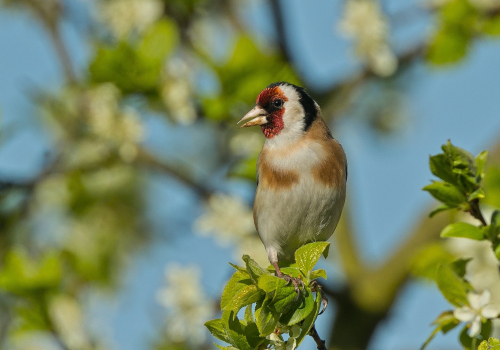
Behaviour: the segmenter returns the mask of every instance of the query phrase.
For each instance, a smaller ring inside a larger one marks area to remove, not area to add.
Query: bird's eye
[[[278,107],[282,107],[283,103],[283,100],[281,99],[277,99],[273,101],[273,104],[274,106],[280,108]]]

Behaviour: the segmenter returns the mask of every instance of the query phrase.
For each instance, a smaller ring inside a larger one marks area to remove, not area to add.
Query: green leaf
[[[461,191],[454,186],[444,182],[433,182],[433,183],[424,187],[423,190],[428,191],[433,197],[447,205],[449,207],[454,208],[459,206],[466,201],[467,198],[465,196]]]
[[[479,178],[479,182],[484,178],[485,174],[484,172],[485,166],[486,161],[489,154],[489,152],[487,151],[482,151],[476,158],[477,171],[477,175]]]
[[[448,210],[455,209],[444,204],[442,204],[437,207],[429,213],[429,217],[431,218],[438,214],[439,213]]]
[[[224,347],[216,343],[212,343],[219,349],[224,350],[230,350],[230,347]]]
[[[149,60],[161,61],[174,50],[177,44],[179,34],[176,26],[174,22],[164,17],[158,21],[144,33],[142,40],[138,47],[138,54]]]
[[[294,287],[291,283],[290,285],[277,288],[275,291],[272,301],[270,303],[270,307],[277,312],[281,313],[288,312],[293,305],[294,301],[297,297],[297,293]]]
[[[280,269],[282,273],[296,278],[300,276],[302,277],[300,278],[304,278],[307,277],[303,275],[298,267],[282,267]]]
[[[476,190],[467,197],[467,201],[470,202],[471,202],[476,199],[481,199],[485,198],[485,194],[483,189],[481,188],[479,188]]]
[[[488,340],[489,345],[492,346],[500,346],[500,341],[499,339],[490,337]]]
[[[296,263],[300,270],[308,276],[316,264],[322,254],[327,258],[330,242],[314,242],[303,246],[296,251],[295,254]]]
[[[240,322],[235,312],[231,311],[225,311],[222,316],[222,323],[225,331],[228,337],[229,343],[234,346],[240,350],[253,350],[253,347],[248,343],[243,326]]]
[[[238,265],[233,264],[229,262],[228,264],[238,271],[244,272],[248,274],[246,268],[238,266]]]
[[[415,275],[421,277],[427,278],[432,280],[436,280],[437,276],[437,271],[440,264],[448,264],[452,263],[455,259],[455,257],[445,250],[441,242],[437,242],[420,250],[415,257],[411,268],[411,272]]]
[[[483,19],[482,28],[483,33],[493,36],[497,36],[500,35],[500,15],[496,14],[495,16],[487,16]]]
[[[468,263],[473,259],[471,258],[467,258],[469,259],[458,259],[451,263],[450,266],[450,267],[458,276],[463,278],[465,275],[466,271],[466,267]]]
[[[225,309],[228,304],[233,300],[234,296],[238,294],[238,292],[252,284],[252,282],[249,277],[249,276],[245,269],[244,271],[236,271],[231,278],[225,287],[221,299],[221,309]]]
[[[251,323],[255,323],[254,314],[253,316],[252,308],[252,304],[251,304],[247,306],[245,310],[244,319],[247,323],[247,324]]]
[[[439,331],[445,334],[457,326],[459,322],[453,315],[453,311],[447,311],[440,314],[432,324],[437,326],[427,339],[420,349],[420,350],[424,350],[427,346],[432,340]]]
[[[452,171],[452,166],[450,158],[443,154],[438,154],[430,157],[429,162],[431,172],[436,176],[446,182],[455,185],[459,185],[456,179],[456,175]]]
[[[461,222],[451,224],[447,225],[441,232],[441,237],[450,237],[463,238],[467,238],[475,240],[483,240],[484,238],[483,230],[471,224]]]
[[[285,286],[287,282],[283,279],[269,274],[264,274],[259,277],[258,283],[258,287],[268,293],[274,292],[278,287],[281,288]]]
[[[62,270],[60,257],[57,252],[50,252],[45,254],[41,259],[37,260],[31,259],[24,250],[15,248],[7,252],[4,265],[0,273],[0,287],[12,293],[21,295],[46,289],[50,289],[57,288],[61,282],[62,274]]]
[[[226,333],[226,331],[224,327],[222,319],[216,319],[208,321],[204,324],[213,336],[220,340],[224,341],[228,343],[232,343]]]
[[[266,299],[259,307],[256,307],[255,315],[256,317],[256,323],[261,336],[265,336],[268,335],[274,331],[279,319],[279,314],[272,311],[269,307],[270,300]]]
[[[438,31],[437,33],[430,43],[427,54],[427,59],[433,64],[438,65],[442,65],[454,63],[464,58],[468,50],[468,44],[470,39],[470,35],[459,30],[456,30],[451,27],[447,26]]]
[[[308,289],[306,296],[301,298],[296,302],[294,304],[289,312],[283,314],[280,318],[279,322],[288,326],[291,326],[298,323],[306,318],[313,311],[314,307],[314,299],[312,294]]]
[[[309,276],[310,280],[314,280],[320,278],[327,279],[326,271],[323,269],[318,269],[313,271],[312,271]]]
[[[437,278],[437,283],[440,290],[444,297],[453,305],[459,307],[468,304],[467,295],[467,291],[464,283],[451,268],[442,264],[438,267]]]
[[[485,340],[483,340],[480,344],[478,348],[478,350],[489,350],[490,348],[487,341]]]
[[[259,283],[258,282],[259,277],[265,273],[265,270],[261,267],[252,259],[247,255],[243,255],[242,259],[243,259],[246,265],[246,269],[250,277],[255,284]]]
[[[317,293],[313,307],[313,309],[309,314],[304,320],[301,326],[301,331],[300,335],[296,338],[296,346],[297,348],[300,344],[309,333],[317,317],[321,304],[321,298],[319,294],[320,293]]]
[[[230,302],[225,306],[223,310],[228,311],[232,310],[236,313],[243,307],[258,301],[265,296],[265,293],[256,286],[252,284],[245,287],[238,291],[234,296]]]

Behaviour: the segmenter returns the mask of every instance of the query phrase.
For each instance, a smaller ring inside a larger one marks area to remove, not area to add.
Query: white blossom
[[[163,102],[168,109],[171,117],[176,121],[182,124],[188,125],[193,123],[196,119],[197,115],[196,109],[192,98],[194,91],[193,87],[191,83],[189,74],[190,70],[186,63],[182,60],[178,59],[171,59],[168,63],[164,73],[163,81],[161,89],[161,95]]]
[[[398,62],[388,43],[389,26],[386,19],[381,10],[378,2],[374,0],[347,0],[343,16],[338,28],[341,32],[355,41],[355,52],[362,61],[368,63],[373,72],[381,76],[388,76],[393,74],[397,68]]]
[[[164,5],[161,0],[102,0],[98,2],[98,15],[103,23],[107,25],[115,37],[120,38],[127,37],[130,33],[135,32],[141,33],[162,16]]]
[[[198,267],[194,266],[183,267],[176,264],[172,264],[167,266],[165,270],[166,286],[159,291],[157,295],[157,299],[161,305],[165,307],[169,312],[167,319],[167,326],[166,330],[168,338],[174,342],[181,342],[186,341],[197,346],[205,341],[205,333],[204,322],[212,317],[213,311],[210,300],[206,296],[200,281],[200,271]]]
[[[205,213],[197,219],[194,225],[197,232],[202,235],[209,236],[213,236],[219,244],[224,245],[237,242],[241,239],[250,235],[255,231],[253,221],[253,214],[251,208],[246,205],[240,198],[219,193],[212,195],[209,199],[205,209]]]
[[[122,108],[119,103],[120,93],[117,87],[110,83],[106,83],[99,86],[89,91],[87,99],[87,103],[90,131],[99,137],[111,143],[117,147],[119,154],[124,161],[131,162],[137,154],[137,144],[142,140],[144,132],[143,126],[137,111],[130,107]]]
[[[468,293],[467,298],[469,304],[454,310],[454,316],[460,321],[469,323],[468,333],[470,337],[474,337],[480,334],[482,321],[483,319],[492,319],[497,317],[500,312],[500,308],[490,304],[491,295],[488,290],[485,290],[481,293],[473,293],[475,292]]]
[[[300,335],[300,328],[297,324],[285,330],[288,331],[289,337],[286,341],[282,337],[282,336],[273,332],[265,338],[269,340],[271,347],[275,350],[295,350],[297,346],[296,338]]]
[[[90,349],[90,342],[84,330],[82,312],[77,302],[72,297],[60,295],[55,297],[51,302],[49,306],[50,315],[55,327],[60,334],[62,338],[69,348],[77,350]]]

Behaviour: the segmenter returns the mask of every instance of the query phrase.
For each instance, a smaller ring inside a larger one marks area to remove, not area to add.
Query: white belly
[[[289,262],[294,260],[294,252],[303,245],[310,242],[327,240],[333,233],[338,223],[345,200],[345,188],[339,189],[326,186],[314,181],[311,175],[301,176],[301,180],[290,189],[279,191],[262,188],[264,186],[258,186],[255,200],[260,203],[255,212],[257,229],[260,237],[265,246],[271,261],[276,260]]]

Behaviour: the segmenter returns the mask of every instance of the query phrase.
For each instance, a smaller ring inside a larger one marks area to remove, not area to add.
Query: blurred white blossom
[[[89,125],[91,130],[95,135],[115,144],[118,148],[119,153],[124,161],[129,162],[133,160],[137,153],[137,149],[136,144],[140,142],[143,138],[144,130],[138,114],[132,107],[121,108],[119,104],[120,93],[117,87],[112,84],[108,83],[99,86],[91,90],[88,94],[88,99],[87,104],[89,119]]]
[[[176,264],[169,264],[165,270],[166,286],[161,289],[157,295],[157,299],[161,305],[165,307],[168,311],[166,332],[169,339],[174,342],[181,342],[186,341],[194,345],[198,345],[204,342],[206,333],[204,323],[213,316],[213,309],[212,304],[205,294],[203,286],[201,285],[199,268],[195,266],[189,266],[183,267]]]
[[[171,117],[177,122],[187,125],[191,124],[196,120],[197,114],[195,106],[192,99],[193,93],[193,88],[191,84],[189,75],[190,69],[184,61],[179,59],[170,59],[165,69],[161,91],[161,95],[163,102],[167,108]]]
[[[269,341],[272,349],[277,350],[295,350],[297,345],[296,339],[300,334],[300,328],[297,324],[285,330],[289,333],[289,338],[285,341],[280,335],[273,332],[266,337]]]
[[[243,202],[240,198],[220,193],[211,196],[209,199],[205,209],[205,213],[196,220],[195,224],[195,228],[201,235],[212,236],[216,239],[219,244],[226,245],[236,242],[254,232],[253,216],[252,209]]]
[[[389,28],[387,21],[381,10],[379,3],[375,0],[347,0],[344,12],[343,17],[339,24],[339,31],[355,41],[355,51],[358,57],[369,65],[373,72],[381,76],[390,76],[396,71],[398,63],[397,59],[390,47],[388,42]]]
[[[240,156],[249,156],[258,153],[262,147],[264,139],[260,134],[255,132],[249,133],[238,133],[234,135],[231,139],[229,143],[230,148],[233,154]]]
[[[50,304],[49,309],[50,315],[54,326],[67,346],[71,349],[78,350],[91,349],[90,342],[85,332],[83,324],[83,315],[78,302],[70,296],[61,295],[53,298]]]
[[[98,2],[98,15],[103,23],[108,26],[114,36],[121,39],[128,36],[130,33],[135,32],[141,33],[163,15],[164,3],[160,0],[102,0]]]
[[[459,321],[468,323],[469,325],[468,333],[470,337],[474,337],[480,334],[482,321],[484,319],[492,319],[497,317],[500,312],[500,308],[491,304],[490,305],[491,293],[487,290],[485,290],[481,293],[473,293],[475,292],[468,293],[467,298],[469,304],[454,310],[454,315]]]
[[[243,255],[247,254],[253,259],[261,266],[265,266],[269,265],[267,253],[263,244],[259,237],[255,234],[250,234],[240,239],[236,244],[233,256],[233,258],[239,262]]]

